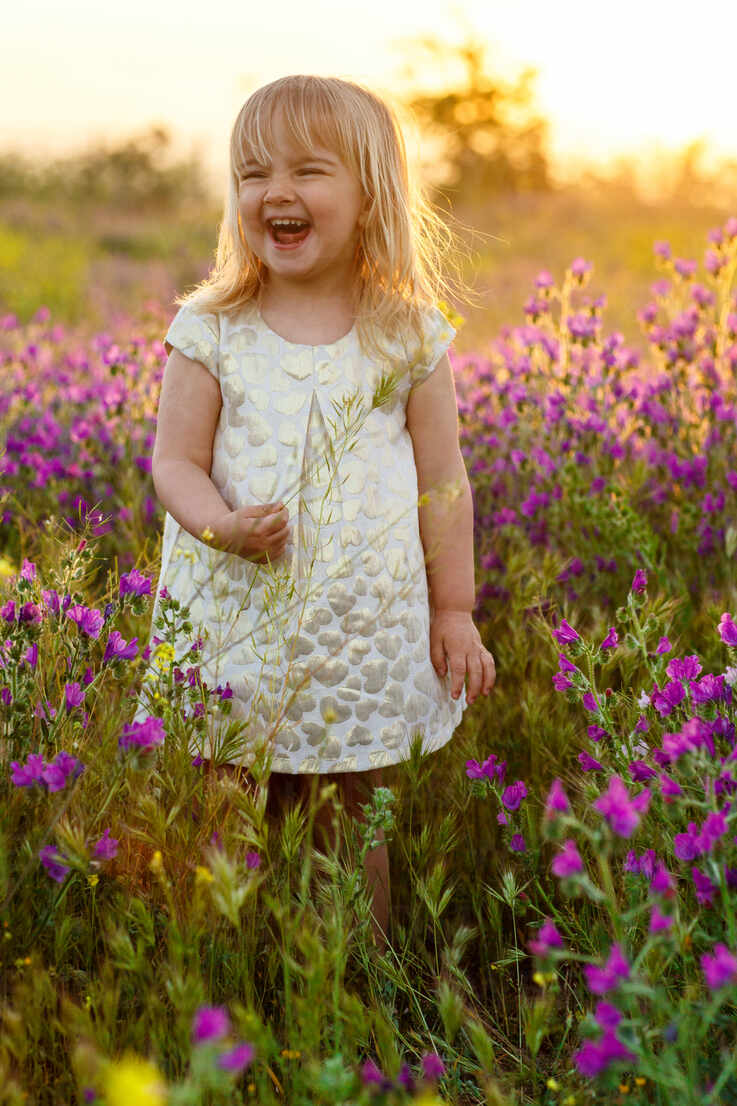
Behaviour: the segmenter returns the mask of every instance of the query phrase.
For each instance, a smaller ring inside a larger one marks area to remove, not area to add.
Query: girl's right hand
[[[221,548],[258,564],[267,563],[267,556],[272,561],[283,553],[290,533],[288,511],[281,502],[244,506],[231,512],[219,521],[219,530],[222,537]]]

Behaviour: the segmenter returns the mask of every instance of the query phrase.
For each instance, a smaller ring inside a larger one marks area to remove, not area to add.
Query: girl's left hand
[[[494,686],[496,677],[494,657],[483,645],[479,632],[474,624],[470,613],[463,611],[439,610],[432,613],[430,625],[430,659],[437,673],[442,679],[446,674],[448,662],[451,674],[451,693],[454,699],[459,697],[467,673],[468,674],[467,701],[469,706],[479,694],[488,694]]]

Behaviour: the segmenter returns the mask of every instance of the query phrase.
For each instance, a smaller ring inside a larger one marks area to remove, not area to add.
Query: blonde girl
[[[180,305],[166,336],[168,358],[161,389],[152,471],[157,495],[167,511],[154,621],[162,588],[191,607],[192,621],[206,632],[200,670],[208,685],[232,688],[232,718],[243,720],[240,745],[218,746],[213,734],[199,754],[246,774],[268,762],[268,802],[281,806],[303,798],[313,776],[336,783],[345,808],[357,819],[372,787],[389,783],[419,733],[426,753],[448,743],[467,704],[492,690],[495,664],[471,618],[475,599],[472,496],[459,445],[455,388],[447,350],[456,332],[436,305],[448,288],[439,272],[447,233],[410,173],[397,112],[382,98],[350,80],[300,75],[281,78],[255,91],[241,107],[231,133],[229,186],[214,270]],[[373,934],[384,949],[389,918],[389,868],[385,843],[367,854],[367,876],[373,892]]]

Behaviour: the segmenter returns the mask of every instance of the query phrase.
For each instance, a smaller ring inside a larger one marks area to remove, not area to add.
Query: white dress
[[[248,720],[238,761],[248,768],[262,742],[274,752],[270,769],[291,774],[371,770],[407,760],[413,735],[421,732],[423,753],[448,743],[466,708],[465,687],[456,701],[451,696],[450,673],[439,679],[430,659],[428,585],[419,528],[417,472],[405,414],[409,391],[428,376],[457,333],[437,308],[429,310],[420,361],[398,374],[399,383],[388,402],[372,408],[375,389],[391,362],[374,363],[362,354],[355,327],[338,342],[313,347],[286,341],[266,326],[254,302],[228,313],[202,314],[185,304],[174,317],[165,341],[204,365],[220,384],[222,407],[213,444],[211,479],[230,508],[282,500],[289,511],[291,534],[284,553],[267,566],[216,550],[189,534],[167,512],[152,625],[159,613],[161,588],[190,607],[194,632],[177,642],[177,659],[183,658],[199,631],[205,639],[199,662],[202,678],[210,687],[230,685],[233,693],[231,719]],[[191,751],[210,756],[218,722],[211,723],[206,744]],[[142,721],[148,713],[140,703],[135,720]]]

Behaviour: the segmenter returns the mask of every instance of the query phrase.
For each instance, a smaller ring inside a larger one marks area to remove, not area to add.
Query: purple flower
[[[413,1093],[415,1089],[415,1082],[408,1064],[404,1061],[401,1066],[396,1080],[397,1084],[405,1088],[409,1093]]]
[[[580,639],[579,635],[568,623],[564,618],[558,628],[553,630],[553,635],[558,643],[562,645],[569,644]]]
[[[664,864],[659,860],[652,876],[650,885],[652,892],[670,896],[674,890],[673,879]]]
[[[711,905],[714,893],[719,889],[708,876],[703,873],[696,867],[692,867],[691,871],[694,884],[697,901],[700,905]]]
[[[672,679],[681,681],[686,680],[693,680],[699,675],[702,670],[702,665],[697,655],[690,655],[683,658],[675,658],[670,661],[666,668],[666,673]]]
[[[647,586],[647,576],[644,570],[638,569],[636,572],[631,585],[631,591],[636,594],[644,592]]]
[[[728,829],[727,819],[723,811],[716,811],[708,814],[703,823],[700,832],[696,838],[696,842],[702,852],[709,852],[720,837],[727,833]]]
[[[593,1078],[609,1067],[612,1063],[621,1061],[632,1062],[638,1058],[625,1045],[621,1043],[613,1032],[608,1030],[603,1035],[599,1041],[587,1040],[579,1051],[574,1054],[574,1061],[580,1073],[587,1077]]]
[[[94,856],[99,859],[106,860],[112,859],[117,855],[118,849],[119,841],[110,837],[110,831],[108,827],[101,838],[96,842],[93,850]]]
[[[700,855],[702,851],[697,838],[697,825],[693,822],[689,822],[689,832],[679,833],[674,836],[674,852],[677,858],[681,860],[688,861],[694,859]]]
[[[433,1081],[441,1077],[446,1073],[446,1069],[440,1057],[434,1053],[424,1054],[421,1060],[422,1071],[425,1078]]]
[[[594,1016],[596,1022],[602,1029],[609,1030],[614,1030],[622,1019],[622,1013],[614,1006],[605,1000],[599,1000],[596,1005]]]
[[[220,1007],[201,1006],[196,1011],[193,1020],[191,1034],[193,1042],[198,1044],[207,1042],[220,1040],[230,1032],[231,1026],[230,1019],[226,1008]]]
[[[513,784],[509,785],[502,794],[501,799],[502,803],[508,810],[513,811],[517,810],[523,798],[527,796],[528,792],[526,786],[523,781],[519,780]]]
[[[659,641],[655,651],[656,655],[663,655],[672,649],[672,644],[667,636],[662,636]]]
[[[610,779],[608,790],[593,803],[594,808],[604,815],[614,833],[623,837],[629,837],[639,825],[640,817],[647,809],[651,798],[650,791],[646,788],[635,797],[631,798],[624,783],[619,776],[613,775]]]
[[[522,835],[518,833],[514,833],[510,839],[509,846],[512,851],[518,852],[522,852],[526,851],[526,844]]]
[[[722,641],[727,645],[733,647],[737,647],[737,628],[730,614],[724,612],[721,617],[718,626],[718,631]]]
[[[143,575],[136,569],[132,569],[129,573],[120,577],[119,586],[119,594],[121,597],[125,594],[144,595],[151,595],[151,580]]]
[[[681,703],[684,698],[686,693],[682,683],[678,680],[674,680],[665,685],[662,691],[656,689],[653,694],[652,699],[652,704],[662,717],[668,716],[677,705]]]
[[[554,874],[563,878],[570,876],[583,870],[583,863],[577,848],[575,840],[571,839],[567,839],[564,843],[562,851],[554,857],[551,867]]]
[[[557,672],[552,677],[552,683],[556,690],[561,691],[565,691],[575,686],[569,678],[561,672]]]
[[[595,698],[591,692],[586,692],[582,698],[582,703],[584,708],[592,712],[598,712],[599,708]]]
[[[609,956],[603,968],[593,964],[584,964],[584,971],[589,989],[596,994],[603,994],[617,987],[620,981],[629,978],[630,967],[618,943],[614,943],[611,947]]]
[[[690,692],[692,703],[696,704],[722,698],[724,690],[724,675],[719,675],[707,674],[700,680],[691,682],[690,687]]]
[[[65,703],[68,714],[74,709],[84,703],[84,692],[82,691],[78,682],[74,682],[65,684]]]
[[[649,933],[656,933],[668,930],[673,925],[673,918],[662,913],[657,905],[658,904],[654,904],[651,913],[649,928]]]
[[[256,869],[260,867],[260,856],[258,852],[252,851],[246,852],[246,866],[250,869]]]
[[[363,1065],[361,1074],[364,1085],[375,1084],[384,1087],[387,1081],[387,1077],[383,1073],[378,1067],[373,1060],[368,1059]]]
[[[657,776],[659,774],[643,760],[630,762],[628,766],[631,775],[634,782],[643,782],[647,779]]]
[[[604,770],[602,764],[585,751],[583,751],[578,754],[578,760],[583,771]]]
[[[538,930],[535,938],[528,941],[528,946],[535,956],[544,957],[548,955],[551,948],[559,948],[563,947],[563,941],[561,936],[551,919],[546,917],[542,925]]]
[[[137,637],[127,643],[118,630],[112,630],[109,636],[103,659],[103,663],[116,660],[130,660],[135,658],[138,652],[137,641]]]
[[[605,638],[599,647],[600,651],[607,649],[613,649],[618,645],[619,641],[618,635],[615,628],[611,627]]]
[[[713,954],[705,953],[701,956],[701,963],[706,982],[711,990],[715,990],[729,983],[734,982],[737,977],[737,960],[723,943],[715,943]]]
[[[63,882],[71,868],[63,863],[64,858],[60,856],[54,846],[49,845],[40,850],[39,857],[49,876],[57,882]]]
[[[165,733],[163,721],[155,716],[148,716],[144,722],[140,723],[134,722],[123,727],[123,734],[119,739],[119,746],[124,749],[138,748],[144,751],[149,751],[164,743]]]
[[[11,761],[11,776],[13,784],[17,787],[28,787],[37,784],[41,785],[44,783],[43,776],[44,767],[45,767],[43,756],[39,754],[29,754],[25,765],[21,765],[16,761]]]
[[[567,813],[570,808],[569,802],[560,780],[556,777],[552,782],[546,801],[544,815],[546,819],[553,818],[559,813]]]
[[[566,658],[564,654],[559,654],[558,656],[559,668],[561,672],[576,672],[578,671],[577,667]]]
[[[602,739],[609,736],[608,732],[596,724],[590,724],[587,728],[587,734],[591,741],[597,742]]]
[[[665,773],[661,773],[659,778],[661,786],[661,793],[666,801],[671,801],[675,798],[683,794],[682,789],[679,784]]]
[[[97,639],[104,623],[104,619],[101,611],[97,609],[91,609],[80,604],[69,607],[66,613],[68,618],[75,622],[84,633],[93,638]]]
[[[255,1052],[253,1045],[244,1042],[236,1046],[231,1050],[220,1055],[217,1061],[218,1066],[223,1070],[233,1073],[237,1073],[241,1071],[250,1064],[254,1056]]]
[[[78,759],[62,750],[57,755],[44,769],[43,778],[50,792],[58,792],[65,787],[70,777],[75,780],[83,771],[84,767]]]

